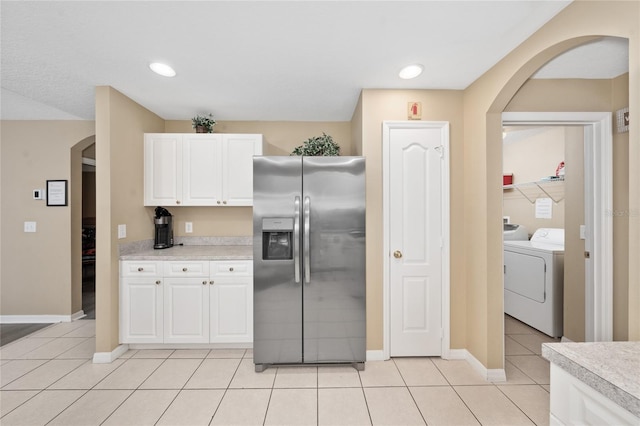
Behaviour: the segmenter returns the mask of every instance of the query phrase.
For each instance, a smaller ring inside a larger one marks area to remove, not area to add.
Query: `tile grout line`
[[[420,409],[411,390],[407,384],[405,379],[403,375],[394,358],[391,358],[391,359],[403,382],[405,388],[409,394],[414,404],[425,424],[427,426],[427,422],[424,416],[424,415]]]
[[[522,412],[525,417],[526,417],[535,425],[537,424],[534,419],[531,418],[521,407],[504,392],[497,386],[496,386],[498,390],[499,391],[515,406]],[[540,387],[540,385],[536,384],[534,385],[516,385],[519,386],[535,386]]]
[[[149,374],[136,388],[132,390],[130,389],[125,389],[131,391],[127,397],[116,407],[111,412],[100,424],[101,425],[108,421],[108,420],[119,408],[123,406],[128,399],[137,391],[140,390],[140,386],[148,380],[151,375],[157,371],[168,358],[168,356],[169,356],[175,352],[175,350],[172,350],[170,354],[165,358],[163,362],[162,362],[152,371]],[[117,368],[122,367],[125,363],[131,360],[133,358],[129,358],[127,361],[123,362],[121,366]],[[144,359],[146,358],[142,358],[140,359]],[[110,389],[106,389],[104,390],[108,390]]]
[[[185,386],[204,362],[207,356],[211,351],[209,350],[205,356],[201,360],[201,361],[184,383],[178,391],[174,397],[165,408],[158,418],[154,424],[155,426],[160,421],[165,414],[181,393],[181,392],[185,390]],[[184,358],[173,358],[176,359],[186,359]],[[172,352],[173,355],[176,351]],[[167,360],[171,358],[168,357]]]

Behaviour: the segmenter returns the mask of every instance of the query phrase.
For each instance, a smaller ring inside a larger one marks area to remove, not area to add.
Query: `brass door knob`
[[[402,257],[402,252],[398,250],[396,250],[393,254],[395,258],[399,259],[400,258]]]

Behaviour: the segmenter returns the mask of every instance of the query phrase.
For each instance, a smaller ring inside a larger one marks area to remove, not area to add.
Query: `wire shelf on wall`
[[[536,199],[543,197],[549,198],[556,204],[564,200],[565,195],[564,190],[564,177],[555,179],[521,183],[502,186],[504,190],[516,190],[532,204],[535,204]]]

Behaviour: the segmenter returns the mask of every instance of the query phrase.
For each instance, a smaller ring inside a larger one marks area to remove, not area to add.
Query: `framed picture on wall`
[[[46,196],[47,206],[68,206],[67,187],[67,180],[47,180],[46,192]]]

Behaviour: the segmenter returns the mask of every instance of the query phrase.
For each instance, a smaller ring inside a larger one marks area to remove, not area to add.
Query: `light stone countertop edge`
[[[249,245],[224,245],[198,246],[191,245],[187,246],[175,246],[165,249],[146,249],[121,255],[119,261],[191,261],[198,260],[205,261],[228,260],[249,260],[253,259],[253,246]]]
[[[633,349],[637,349],[638,356],[640,361],[640,342],[602,342],[598,343],[542,343],[542,356],[567,372],[636,416],[640,417],[640,374],[634,373],[632,365],[628,375],[622,378],[613,373],[609,374],[607,368],[612,362],[619,363],[619,359],[611,356],[607,349],[626,344]],[[581,355],[581,348],[597,349],[585,351]],[[597,366],[598,371],[594,371],[593,366]],[[616,369],[621,369],[619,364]]]

